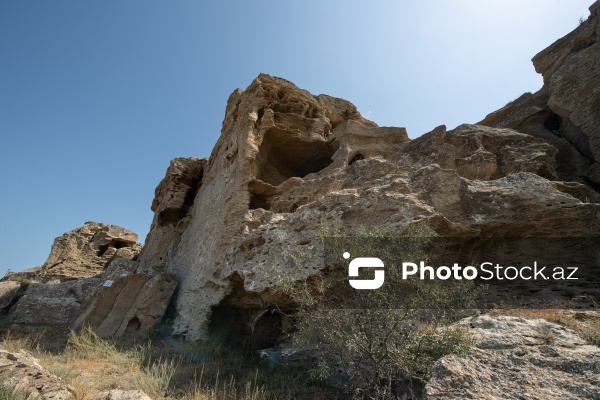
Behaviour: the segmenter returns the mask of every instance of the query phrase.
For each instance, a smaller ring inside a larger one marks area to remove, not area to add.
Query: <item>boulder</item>
[[[13,302],[19,294],[21,287],[21,283],[14,281],[5,281],[0,283],[0,309],[4,310],[11,306]]]
[[[58,377],[50,373],[40,366],[37,359],[27,354],[23,351],[19,352],[9,352],[0,348],[0,380],[6,387],[13,387],[16,392],[26,394],[28,399],[55,400],[67,400],[76,398],[74,389],[66,384]]]
[[[79,312],[82,304],[91,294],[96,286],[100,284],[101,280],[97,278],[88,278],[62,282],[56,281],[47,283],[35,282],[30,284],[24,294],[12,308],[8,317],[12,323],[11,329],[23,331],[47,330],[66,333],[66,329],[71,321]]]
[[[438,399],[459,398],[464,399],[507,398],[565,399],[596,398],[600,390],[600,347],[586,344],[576,333],[569,329],[542,319],[531,320],[514,317],[500,317],[482,316],[464,320],[459,324],[468,329],[475,341],[475,348],[465,356],[451,355],[438,360],[432,369],[432,376],[425,388],[427,399]]]
[[[177,283],[173,276],[162,271],[142,266],[135,261],[124,259],[115,259],[109,266],[101,281],[72,323],[71,328],[76,330],[86,326],[92,328],[99,336],[104,338],[138,334],[146,331],[160,321],[167,307],[175,289]]]

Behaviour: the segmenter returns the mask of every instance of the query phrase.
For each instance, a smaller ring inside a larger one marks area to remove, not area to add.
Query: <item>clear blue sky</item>
[[[580,17],[587,18],[592,0],[489,0],[289,1],[105,0],[101,1],[61,0],[0,0],[0,276],[8,268],[18,270],[43,264],[55,237],[90,220],[120,225],[139,233],[143,242],[153,217],[150,208],[154,191],[172,158],[180,156],[207,157],[219,135],[227,97],[237,87],[245,88],[261,72],[283,77],[316,94],[323,93],[351,100],[365,116],[383,126],[405,126],[413,139],[442,123],[451,128],[463,122],[474,123],[524,92],[539,90],[542,82],[529,61],[535,54],[576,27]]]

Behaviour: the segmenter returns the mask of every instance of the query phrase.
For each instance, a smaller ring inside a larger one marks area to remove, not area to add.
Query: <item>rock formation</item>
[[[571,330],[543,319],[531,320],[513,317],[497,317],[484,316],[465,320],[460,324],[465,325],[476,341],[476,348],[465,356],[450,355],[439,360],[433,368],[432,378],[426,387],[427,399],[447,399],[451,398],[470,399],[495,398],[575,399],[586,398],[595,398],[600,392],[598,377],[600,373],[600,348],[587,344]]]
[[[47,279],[54,277],[62,279],[75,279],[91,277],[103,272],[107,264],[112,258],[117,257],[132,259],[139,253],[141,247],[137,244],[138,234],[118,226],[92,222],[86,222],[83,227],[70,231],[55,239],[50,255],[42,267],[42,276]]]
[[[600,51],[600,3],[596,2],[590,7],[591,15],[573,31],[536,55],[532,60],[537,72],[543,74],[544,86],[536,94],[526,93],[503,108],[487,116],[480,124],[496,127],[510,128],[542,138],[557,149],[557,173],[561,179],[584,181],[598,189],[600,184],[600,94],[600,71],[598,67],[598,55]]]
[[[323,95],[315,96],[282,79],[262,74],[244,91],[236,90],[228,101],[221,135],[209,159],[174,159],[156,192],[154,221],[138,262],[146,267],[163,267],[178,280],[173,333],[192,340],[206,338],[212,314],[222,306],[237,309],[236,322],[254,332],[262,322],[281,328],[283,323],[267,311],[292,307],[270,290],[282,276],[297,281],[306,280],[323,269],[322,232],[336,227],[348,232],[383,226],[389,233],[401,233],[414,223],[425,223],[442,236],[598,236],[600,232],[600,199],[596,174],[600,137],[597,118],[600,81],[597,67],[598,3],[591,7],[592,15],[575,31],[534,58],[536,69],[544,74],[545,87],[534,95],[527,94],[475,125],[462,125],[449,132],[442,126],[410,142],[405,129],[381,127],[363,118],[350,102]]]
[[[79,313],[82,304],[88,299],[95,287],[101,284],[101,280],[97,278],[86,278],[61,282],[55,281],[47,283],[37,282],[31,283],[23,295],[10,310],[7,317],[10,324],[10,329],[17,332],[25,332],[29,334],[45,332],[49,340],[61,342],[68,332],[67,328],[71,320]]]
[[[81,309],[80,313],[71,324],[72,329],[79,329],[85,326],[89,326],[101,337],[117,337],[144,332],[151,328],[162,318],[176,286],[174,277],[166,273],[151,268],[147,268],[133,261],[125,259],[116,259],[111,263],[102,279],[102,284],[96,286],[95,290]]]
[[[10,329],[20,332],[44,332],[51,337],[51,341],[63,341],[70,322],[80,311],[82,305],[105,280],[99,278],[111,262],[126,261],[136,258],[142,246],[137,243],[138,234],[118,226],[86,221],[84,226],[64,234],[55,240],[50,254],[43,266],[20,272],[8,274],[0,284],[1,298],[0,310],[5,313]]]
[[[464,124],[450,131],[442,125],[412,141],[404,128],[383,127],[363,118],[350,102],[324,95],[315,96],[285,80],[261,73],[244,91],[237,89],[228,99],[221,135],[208,159],[180,158],[173,160],[155,192],[151,208],[155,214],[144,248],[137,244],[137,234],[120,227],[91,222],[56,239],[44,266],[8,276],[0,285],[0,309],[10,317],[13,328],[61,330],[91,326],[101,338],[141,333],[155,326],[171,304],[171,334],[190,340],[208,339],[211,332],[226,326],[237,334],[248,334],[255,348],[270,346],[288,329],[287,312],[297,306],[275,289],[280,282],[305,282],[325,270],[323,238],[329,234],[350,234],[381,227],[389,234],[401,234],[417,224],[425,224],[439,236],[459,238],[539,237],[548,238],[600,238],[600,1],[590,7],[591,16],[576,29],[534,57],[535,69],[544,76],[544,87],[535,94],[527,93],[474,125]],[[447,356],[437,362],[426,391],[429,398],[491,398],[500,397],[573,398],[597,396],[600,352],[567,329],[542,320],[484,316],[463,321],[476,338],[476,350],[464,356]],[[27,356],[0,351],[1,381]],[[144,393],[103,392],[103,399],[144,398]],[[600,298],[597,283],[586,292],[573,294]],[[65,387],[46,386],[68,397]],[[540,289],[538,296],[547,299],[554,295]],[[36,370],[25,379],[47,376]]]
[[[76,398],[73,388],[61,381],[61,379],[42,368],[36,359],[27,354],[23,351],[19,352],[11,352],[4,350],[0,350],[0,381],[6,386],[26,395],[28,399],[55,400],[67,400]]]
[[[18,295],[21,288],[21,283],[14,281],[5,281],[0,283],[0,309],[5,313],[7,312],[9,307],[13,305],[15,299]]]
[[[323,95],[315,96],[282,79],[262,75],[244,92],[237,90],[230,97],[223,126],[223,132],[209,160],[174,160],[158,188],[153,206],[155,217],[139,262],[144,265],[163,265],[178,278],[179,284],[175,333],[195,340],[205,336],[211,307],[219,303],[231,290],[231,280],[228,276],[237,271],[231,260],[243,248],[252,248],[252,243],[243,243],[248,234],[265,223],[274,215],[288,215],[306,203],[314,200],[311,193],[299,194],[300,186],[307,180],[312,182],[325,171],[337,171],[359,154],[363,157],[390,156],[397,145],[409,141],[403,128],[380,128],[362,118],[353,105],[346,101]],[[336,128],[339,133],[337,137],[332,134]]]

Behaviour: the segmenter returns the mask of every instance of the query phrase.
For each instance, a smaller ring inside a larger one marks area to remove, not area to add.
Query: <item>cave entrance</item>
[[[221,304],[212,307],[212,313],[209,325],[209,337],[213,340],[233,346],[250,350],[258,350],[273,347],[274,344],[283,333],[283,316],[280,312],[273,310],[266,310],[258,312],[254,310],[240,308],[229,304]]]
[[[141,322],[136,316],[129,321],[124,333],[127,334],[131,334],[135,333],[139,331],[141,327]]]
[[[291,177],[302,177],[322,170],[332,163],[332,157],[335,151],[329,142],[322,140],[308,140],[275,128],[266,132],[254,163],[253,171],[256,178],[273,186],[277,186]]]
[[[109,248],[113,248],[118,249],[130,246],[132,245],[132,243],[116,239],[112,239],[109,243],[102,245],[98,247],[97,256],[101,257],[102,256],[104,255]]]

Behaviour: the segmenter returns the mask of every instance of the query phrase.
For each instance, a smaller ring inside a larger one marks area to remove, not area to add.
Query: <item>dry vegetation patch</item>
[[[255,362],[251,354],[210,344],[177,343],[177,351],[163,343],[158,337],[153,341],[146,339],[137,343],[120,343],[99,338],[93,331],[85,329],[79,333],[71,333],[67,346],[59,351],[47,351],[34,339],[19,339],[7,332],[3,338],[2,347],[10,351],[26,350],[39,360],[42,366],[76,389],[76,400],[92,400],[101,392],[113,389],[130,390],[142,390],[153,399],[187,400],[232,399],[293,399],[297,398],[324,399],[336,398],[335,394],[309,380],[308,375],[296,369],[274,368]],[[15,398],[10,387],[0,387],[0,400],[5,391]]]

